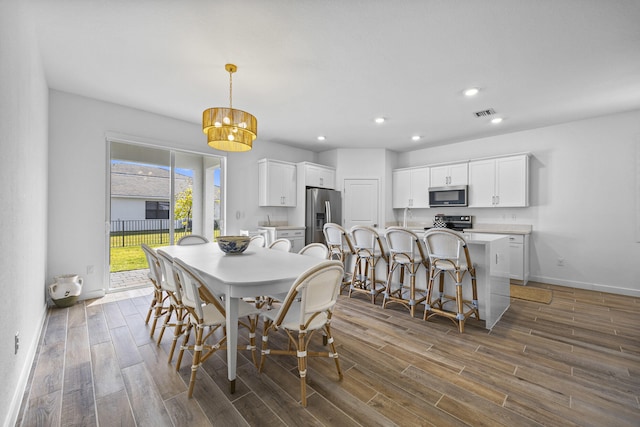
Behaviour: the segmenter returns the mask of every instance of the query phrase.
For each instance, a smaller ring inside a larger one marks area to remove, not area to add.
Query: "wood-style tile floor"
[[[143,323],[150,299],[149,290],[136,290],[125,299],[113,300],[114,293],[103,299],[83,302],[67,309],[50,309],[17,425],[28,426],[139,426],[280,425],[375,426],[379,425],[590,426],[640,426],[640,298],[531,283],[554,290],[551,305],[516,300],[491,333],[470,319],[462,335],[448,319],[429,320],[411,319],[406,309],[382,309],[361,298],[340,297],[332,324],[345,379],[338,381],[333,360],[313,358],[308,364],[308,408],[299,406],[299,383],[295,359],[282,356],[270,356],[262,374],[258,374],[245,352],[240,352],[236,393],[229,395],[224,352],[219,352],[200,368],[193,399],[186,398],[191,359],[186,356],[179,374],[166,362],[171,334],[167,332],[159,348],[149,336],[150,328]],[[285,339],[269,339],[272,346],[286,346]],[[322,346],[321,336],[316,336],[317,346]]]

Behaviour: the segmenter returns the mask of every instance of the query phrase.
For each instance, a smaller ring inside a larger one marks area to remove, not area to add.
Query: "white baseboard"
[[[39,331],[35,334],[33,340],[28,345],[27,354],[24,365],[22,367],[19,377],[7,416],[4,421],[4,426],[6,427],[15,426],[17,420],[28,381],[35,358],[38,346],[43,330],[47,315],[48,309],[46,304],[42,307]]]
[[[584,282],[567,280],[543,276],[535,276],[531,275],[530,281],[540,282],[573,288],[589,290],[636,297],[640,297],[640,290],[628,288],[618,287],[595,283]]]

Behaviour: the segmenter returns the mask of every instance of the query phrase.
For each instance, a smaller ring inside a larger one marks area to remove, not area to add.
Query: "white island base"
[[[490,330],[510,306],[510,274],[509,241],[508,237],[503,235],[472,233],[464,233],[468,246],[471,259],[476,267],[476,275],[479,309],[481,320],[485,320],[485,327]],[[471,287],[462,285],[467,299],[467,292],[471,293]],[[465,281],[471,280],[465,277]]]

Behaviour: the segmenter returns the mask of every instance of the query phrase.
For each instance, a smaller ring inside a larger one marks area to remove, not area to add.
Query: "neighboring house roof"
[[[154,199],[169,199],[170,193],[169,177],[170,178],[169,170],[161,167],[130,163],[111,163],[111,197],[134,197]],[[177,172],[175,174],[175,190],[177,194],[192,185],[192,178]]]

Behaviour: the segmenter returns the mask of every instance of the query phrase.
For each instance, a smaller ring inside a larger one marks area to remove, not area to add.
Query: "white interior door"
[[[344,222],[343,226],[349,231],[353,225],[361,225],[373,227],[378,227],[379,189],[379,183],[378,179],[345,179],[343,196],[344,202]]]

